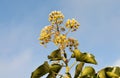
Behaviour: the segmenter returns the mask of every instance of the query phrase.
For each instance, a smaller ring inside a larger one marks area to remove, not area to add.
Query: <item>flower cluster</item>
[[[41,41],[40,44],[44,44],[48,43],[51,39],[52,32],[53,28],[53,26],[45,26],[41,31],[39,40]]]
[[[65,49],[66,45],[67,47],[68,41],[66,37],[67,36],[63,34],[59,34],[61,35],[55,37],[53,41],[56,45],[59,45],[60,49]]]
[[[71,19],[68,19],[65,26],[67,27],[65,28],[69,28],[73,30],[71,31],[75,31],[76,30],[76,28],[77,30],[80,25],[74,18],[73,19],[69,20]]]
[[[49,21],[53,24],[58,24],[58,25],[62,23],[64,18],[64,15],[59,11],[52,11],[49,15]]]
[[[68,19],[65,26],[61,26],[59,25],[63,22],[64,16],[60,11],[52,11],[49,15],[49,20],[52,24],[52,25],[44,27],[41,31],[39,41],[40,39],[40,44],[44,45],[51,41],[61,49],[63,50],[64,49],[67,47],[71,48],[75,47],[73,48],[77,48],[78,44],[79,44],[78,41],[72,38],[68,38],[66,37],[69,32],[70,31],[74,31],[81,25],[74,19]],[[66,29],[67,28],[71,29],[69,30],[66,32],[65,33]]]
[[[68,38],[68,42],[69,42],[67,46],[71,47],[70,48],[70,50],[74,49],[72,48],[77,49],[79,44],[78,40],[77,40],[73,38]]]

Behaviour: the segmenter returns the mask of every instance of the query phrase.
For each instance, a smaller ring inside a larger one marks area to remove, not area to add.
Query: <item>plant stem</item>
[[[67,35],[70,31],[71,29],[70,29],[64,34]]]
[[[70,69],[78,62],[75,61],[70,67]]]
[[[57,27],[57,31],[59,32],[59,27],[56,19],[56,23],[55,23]]]
[[[57,74],[59,73],[54,72],[55,74],[61,77],[63,77],[63,75],[61,74]]]

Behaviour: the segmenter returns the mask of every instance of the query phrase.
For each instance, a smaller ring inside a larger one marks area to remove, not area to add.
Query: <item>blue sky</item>
[[[98,70],[105,67],[106,66],[120,66],[120,13],[120,0],[0,0],[0,76],[3,78],[29,78],[30,76],[32,71],[46,60],[47,60],[47,55],[53,50],[57,48],[50,46],[52,44],[48,44],[47,50],[42,46],[39,45],[38,37],[39,37],[40,30],[45,26],[50,24],[48,21],[48,15],[51,11],[58,10],[62,11],[65,16],[65,21],[69,18],[75,18],[79,21],[81,25],[78,31],[74,33],[70,34],[79,40],[80,44],[79,49],[84,52],[88,52],[93,54],[95,55],[98,62],[98,65],[92,65]]]

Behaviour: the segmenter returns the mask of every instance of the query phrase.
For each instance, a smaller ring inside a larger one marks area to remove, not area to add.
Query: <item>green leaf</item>
[[[100,78],[108,78],[108,75],[107,77],[106,72],[111,71],[112,71],[113,68],[111,67],[107,67],[102,69],[97,73],[98,78],[99,77]]]
[[[54,50],[48,57],[48,59],[50,59],[52,61],[62,60],[60,49],[56,49],[58,50]]]
[[[49,76],[48,74],[47,78],[56,78],[57,74],[58,74],[62,67],[60,64],[52,64],[50,67]]]
[[[80,59],[81,59],[81,61],[88,63],[94,64],[98,64],[97,63],[95,59],[94,55],[87,53],[83,53],[83,54]]]
[[[99,78],[119,78],[120,76],[120,67],[107,67],[103,69],[98,72],[97,74]]]
[[[75,57],[77,61],[79,61],[81,56],[82,56],[82,52],[79,51],[81,50],[76,49],[73,51],[74,55],[73,53],[71,57],[75,58],[73,57]]]
[[[83,77],[90,77],[90,78],[95,76],[95,72],[94,68],[90,66],[86,66],[83,70],[80,76]]]
[[[98,63],[96,61],[94,55],[87,53],[83,53],[81,52],[77,49],[73,51],[74,55],[73,53],[71,57],[75,57],[77,62],[78,61],[79,61],[87,63],[96,64]]]
[[[74,78],[78,78],[78,77],[80,74],[84,65],[83,61],[82,63],[81,61],[80,63],[76,65],[75,75]]]
[[[106,73],[108,77],[116,77],[116,78],[120,77],[120,68],[118,67],[113,67],[112,71],[107,71]]]
[[[56,76],[55,72],[51,72],[51,74],[50,72],[46,78],[56,78]]]
[[[55,71],[53,72],[57,73],[61,70],[62,66],[59,64],[52,64],[50,67],[50,71]]]
[[[111,78],[113,77],[117,78],[120,77],[116,74],[112,72],[106,72],[107,76]]]
[[[34,72],[32,72],[31,78],[39,78],[44,75],[48,73],[49,71],[49,65],[47,61],[45,61],[44,64],[43,64],[37,68]]]
[[[105,70],[104,69],[100,70],[97,74],[98,78],[107,78],[106,75]]]
[[[70,73],[69,72],[67,73],[66,74],[65,78],[72,78]]]

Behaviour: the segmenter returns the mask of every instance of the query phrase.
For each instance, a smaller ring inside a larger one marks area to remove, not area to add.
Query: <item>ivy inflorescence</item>
[[[97,62],[94,55],[86,52],[81,52],[78,48],[79,44],[78,40],[74,38],[68,37],[68,34],[71,32],[75,32],[79,28],[80,24],[77,20],[73,18],[72,19],[68,19],[64,24],[64,16],[62,12],[60,11],[53,11],[49,14],[49,18],[48,19],[50,23],[51,24],[46,26],[41,30],[39,40],[40,40],[40,44],[46,47],[49,42],[53,42],[57,47],[57,49],[53,51],[52,51],[50,55],[48,55],[48,59],[51,61],[53,61],[52,64],[48,64],[48,62],[46,61],[41,65],[33,72],[32,73],[31,78],[39,78],[47,74],[46,78],[57,78],[55,77],[64,78],[98,78],[117,78],[120,76],[120,68],[118,67],[107,67],[101,70],[97,73],[95,71],[93,67],[89,66],[85,66],[85,68],[84,65],[85,63],[94,64],[95,64],[96,66]],[[75,69],[75,73],[74,76],[71,76],[70,72],[71,68],[75,65],[76,65]],[[60,70],[64,67],[66,68],[65,73],[66,74],[60,74]],[[68,63],[70,62],[70,59],[75,59],[75,62],[71,65],[69,67]],[[68,56],[68,52],[66,50],[67,47],[71,53],[70,58],[66,57]],[[84,69],[82,68],[84,67]],[[117,74],[116,72],[117,70]]]

